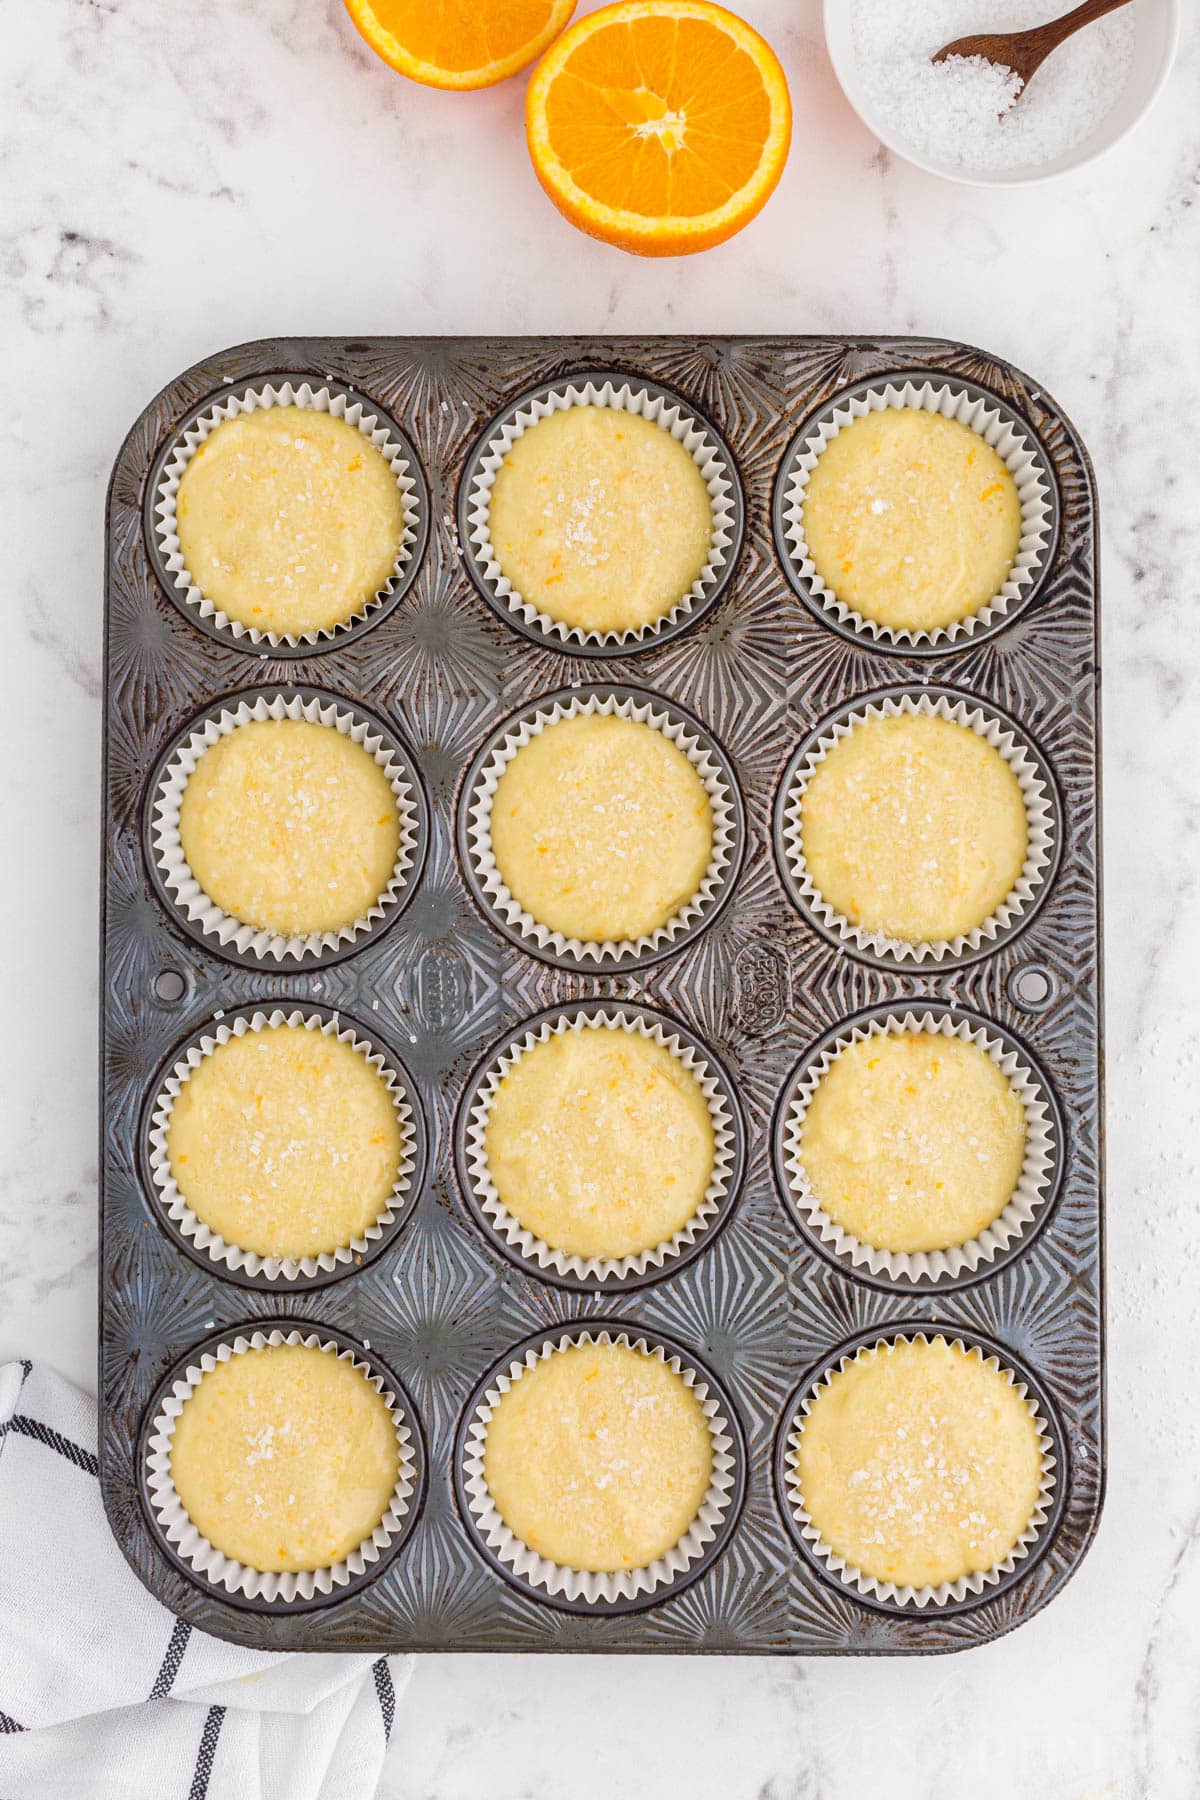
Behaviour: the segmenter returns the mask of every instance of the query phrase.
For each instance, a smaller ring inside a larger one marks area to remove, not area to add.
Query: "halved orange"
[[[365,40],[390,66],[422,84],[449,89],[474,89],[493,85],[530,64],[567,25],[577,0],[345,0],[350,16]]]
[[[760,210],[780,179],[790,142],[791,109],[786,77],[771,47],[745,22],[709,0],[623,0],[583,17],[550,47],[532,77],[526,96],[526,135],[538,180],[560,210],[584,232],[645,256],[685,254],[722,242],[739,230]]]

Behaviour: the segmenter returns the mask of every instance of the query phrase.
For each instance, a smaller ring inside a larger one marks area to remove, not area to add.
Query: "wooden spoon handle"
[[[1060,17],[1028,32],[1027,37],[1039,40],[1038,47],[1046,54],[1061,43],[1075,31],[1128,4],[1130,0],[1082,0],[1082,3]]]

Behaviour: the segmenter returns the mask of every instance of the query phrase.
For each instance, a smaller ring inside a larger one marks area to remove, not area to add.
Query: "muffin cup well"
[[[595,686],[551,693],[514,716],[487,741],[468,773],[460,799],[458,829],[460,851],[469,882],[480,904],[512,943],[559,966],[604,972],[640,967],[681,946],[707,928],[729,897],[744,845],[746,821],[730,761],[704,727],[675,704],[645,691],[621,686]],[[492,802],[503,773],[521,748],[548,726],[566,718],[594,714],[631,719],[659,730],[685,754],[705,786],[711,806],[713,843],[708,868],[692,898],[667,923],[636,939],[598,941],[569,938],[534,919],[512,895],[499,872],[491,843]]]
[[[842,1351],[836,1351],[812,1376],[789,1407],[778,1443],[776,1471],[785,1517],[806,1554],[827,1577],[884,1610],[908,1612],[965,1605],[988,1599],[999,1586],[1007,1585],[1053,1525],[1062,1500],[1059,1476],[1061,1437],[1051,1422],[1050,1409],[1032,1383],[1016,1372],[1002,1347],[949,1328],[916,1325],[866,1333]],[[829,1385],[834,1376],[869,1351],[885,1348],[900,1339],[929,1345],[941,1340],[991,1365],[1007,1377],[1025,1403],[1036,1428],[1042,1463],[1040,1489],[1030,1518],[1013,1549],[994,1567],[935,1585],[912,1586],[878,1579],[849,1563],[822,1540],[805,1507],[798,1477],[798,1447],[801,1425],[819,1391]]]
[[[411,1405],[393,1376],[367,1352],[341,1333],[284,1320],[229,1329],[199,1346],[165,1380],[152,1401],[143,1430],[140,1452],[142,1491],[152,1525],[177,1564],[215,1593],[259,1610],[304,1609],[365,1585],[400,1547],[416,1519],[424,1483],[424,1454]],[[351,1362],[383,1397],[393,1418],[400,1454],[399,1474],[389,1507],[369,1538],[338,1563],[313,1571],[263,1572],[228,1557],[201,1534],[184,1509],[171,1475],[170,1460],[174,1430],[183,1406],[206,1373],[248,1350],[285,1344],[314,1347]]]
[[[686,401],[654,382],[616,372],[598,371],[543,385],[520,398],[490,424],[471,455],[460,486],[458,512],[459,536],[469,571],[481,594],[505,620],[536,640],[576,654],[626,655],[677,634],[716,602],[732,573],[744,527],[744,504],[732,454],[712,425],[691,409]],[[627,411],[659,424],[692,455],[707,487],[713,518],[712,542],[704,568],[688,590],[659,620],[621,631],[577,627],[555,619],[519,594],[502,571],[490,537],[490,502],[495,478],[511,446],[530,428],[552,414],[581,405]]]
[[[148,861],[161,897],[194,937],[247,966],[313,966],[333,961],[386,927],[412,893],[420,873],[428,835],[425,801],[411,759],[394,734],[358,705],[314,689],[289,688],[246,691],[216,703],[177,738],[162,759],[150,784],[146,829]],[[368,751],[387,776],[396,802],[401,834],[396,861],[386,888],[365,916],[338,930],[289,937],[238,920],[216,905],[197,883],[184,856],[179,831],[180,810],[186,783],[206,750],[244,723],[288,718],[334,728]]]
[[[883,650],[895,649],[910,653],[948,652],[1001,629],[1035,594],[1051,562],[1058,533],[1059,502],[1049,460],[1029,424],[990,391],[960,379],[916,371],[887,382],[866,381],[836,395],[807,420],[786,453],[777,484],[773,511],[776,542],[783,567],[794,587],[817,614],[845,633]],[[912,408],[954,419],[977,432],[1005,463],[1016,485],[1021,508],[1021,533],[1014,564],[995,596],[967,618],[932,630],[890,627],[869,619],[838,597],[818,573],[809,553],[803,522],[803,504],[810,477],[825,448],[847,426],[871,412]]]
[[[153,1091],[143,1139],[145,1162],[158,1210],[195,1256],[216,1266],[221,1274],[233,1274],[262,1287],[304,1286],[324,1277],[348,1274],[376,1252],[410,1211],[420,1181],[424,1147],[424,1132],[412,1084],[393,1056],[380,1049],[366,1031],[340,1014],[308,1005],[290,1008],[245,1007],[214,1019],[175,1052]],[[360,1052],[384,1082],[391,1097],[402,1132],[401,1161],[391,1195],[362,1236],[316,1256],[280,1258],[264,1256],[232,1244],[198,1218],[179,1189],[171,1171],[166,1143],[174,1104],[195,1070],[221,1045],[255,1031],[281,1026],[299,1027],[337,1038]]]
[[[583,1612],[624,1612],[667,1597],[707,1566],[721,1549],[735,1523],[745,1489],[745,1452],[733,1410],[711,1376],[682,1348],[656,1334],[600,1321],[552,1330],[514,1349],[489,1372],[469,1403],[460,1427],[456,1455],[456,1480],[465,1519],[481,1548],[509,1579],[535,1597]],[[580,1344],[626,1347],[655,1357],[683,1378],[703,1408],[712,1440],[712,1474],[709,1489],[691,1526],[671,1550],[647,1566],[613,1573],[583,1571],[551,1562],[522,1543],[504,1523],[486,1485],[484,1459],[488,1425],[503,1394],[530,1369],[552,1355]]]
[[[240,385],[202,403],[187,415],[159,456],[151,475],[147,506],[147,524],[151,558],[165,590],[187,615],[212,635],[262,654],[310,653],[338,644],[352,633],[356,635],[405,592],[420,563],[429,530],[429,498],[415,452],[400,428],[370,400],[335,382],[282,376]],[[200,445],[222,424],[233,417],[279,406],[294,406],[327,413],[353,427],[384,457],[396,481],[404,512],[404,529],[392,572],[385,584],[338,625],[297,634],[265,631],[232,619],[205,596],[186,566],[178,536],[176,507],[178,490],[185,471]]]
[[[884,1004],[835,1030],[810,1051],[788,1083],[775,1124],[775,1155],[782,1193],[801,1227],[826,1252],[852,1273],[863,1273],[907,1291],[916,1284],[945,1285],[987,1270],[997,1257],[1018,1248],[1053,1196],[1062,1169],[1062,1127],[1049,1085],[1024,1049],[992,1023],[939,1003]],[[944,1250],[904,1253],[878,1249],[857,1239],[825,1213],[809,1186],[799,1154],[804,1117],[821,1080],[843,1048],[876,1035],[933,1033],[977,1044],[1003,1072],[1022,1103],[1026,1125],[1025,1157],[1017,1186],[1003,1212],[973,1240]]]
[[[590,1291],[640,1285],[673,1271],[702,1248],[735,1202],[744,1162],[745,1137],[734,1091],[726,1072],[705,1045],[670,1018],[647,1008],[616,1002],[593,1002],[563,1006],[518,1027],[480,1065],[468,1086],[460,1114],[457,1149],[460,1176],[474,1216],[511,1259],[531,1268],[540,1277]],[[501,1081],[531,1048],[571,1029],[617,1029],[649,1040],[672,1052],[696,1079],[708,1105],[714,1133],[714,1168],[708,1186],[694,1214],[672,1237],[647,1250],[619,1257],[586,1257],[556,1249],[521,1225],[501,1200],[489,1173],[485,1139],[492,1102]]]
[[[997,948],[1024,926],[1048,894],[1061,850],[1058,801],[1049,767],[1016,723],[992,704],[947,688],[912,691],[897,687],[850,702],[819,723],[789,761],[776,800],[775,843],[784,884],[797,907],[827,939],[880,966],[896,968],[922,964],[946,967],[968,962]],[[984,923],[951,939],[909,942],[854,924],[822,898],[808,870],[802,847],[802,797],[812,774],[833,747],[859,723],[903,714],[938,717],[973,729],[1003,757],[1019,783],[1027,813],[1028,841],[1025,863],[1011,891]]]

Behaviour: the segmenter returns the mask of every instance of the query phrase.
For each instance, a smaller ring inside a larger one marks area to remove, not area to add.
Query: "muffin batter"
[[[202,890],[219,908],[246,924],[289,936],[336,931],[366,916],[385,890],[392,876],[401,837],[396,802],[387,776],[369,752],[333,727],[285,718],[240,724],[202,753],[183,793],[179,824],[183,855]]]
[[[361,1238],[390,1199],[402,1159],[403,1134],[390,1091],[364,1052],[330,1034],[298,1025],[282,1024],[249,1031],[220,1044],[190,1073],[173,1104],[166,1133],[170,1171],[183,1197],[199,1219],[230,1244],[272,1258],[315,1257]]]
[[[295,405],[253,410],[224,421],[201,443],[183,471],[175,503],[181,555],[196,587],[238,624],[285,636],[330,629],[353,617],[391,577],[405,531],[404,501],[385,457],[357,428],[327,413]]]
[[[655,727],[615,715],[579,714],[549,724],[518,750],[497,784],[491,815],[492,845],[500,875],[520,905],[544,926],[581,941],[636,940],[665,924],[693,898],[707,873],[713,845],[711,806],[704,784],[684,753]]]
[[[856,723],[816,766],[801,799],[802,849],[812,879],[820,895],[850,922],[899,941],[932,942],[952,939],[984,923],[1007,898],[1023,869],[1029,843],[1026,807],[1017,778],[998,751],[972,728],[937,716],[903,713]]]
[[[683,1379],[656,1357],[621,1345],[580,1344],[552,1354],[525,1371],[500,1398],[486,1432],[484,1478],[499,1513],[516,1538],[549,1561],[578,1570],[612,1572],[646,1566],[672,1548],[688,1531],[704,1500],[712,1474],[711,1435],[701,1405]]]
[[[691,453],[663,426],[629,411],[582,404],[547,415],[515,440],[494,480],[488,524],[496,559],[516,593],[555,620],[585,630],[622,632],[658,622],[691,588],[707,563],[712,539],[712,511],[706,485]]]
[[[520,1224],[556,1249],[586,1257],[621,1257],[647,1250],[670,1239],[691,1218],[703,1198],[714,1169],[714,1136],[710,1112],[699,1083],[676,1054],[642,1035],[615,1027],[575,1026],[536,1043],[520,1057],[496,1089],[488,1113],[485,1142],[488,1170],[501,1200]]]
[[[942,1034],[894,1032],[873,1035],[843,1047],[822,1076],[802,1121],[798,1156],[812,1193],[826,1214],[862,1243],[902,1254],[937,1250],[967,1243],[994,1221],[1010,1201],[1022,1171],[1025,1149],[1025,1108],[1003,1072],[980,1045]]]
[[[388,1509],[401,1469],[395,1426],[383,1397],[351,1363],[317,1347],[284,1344],[239,1352],[204,1375],[181,1409],[172,1438],[170,1473],[186,1513],[203,1536],[226,1555],[261,1572],[313,1570],[335,1565],[370,1537]]]
[[[798,1485],[805,1508],[822,1541],[862,1573],[903,1586],[934,1585],[995,1568],[1015,1547],[1036,1509],[1043,1459],[1033,1416],[1007,1375],[974,1352],[955,1347],[939,1336],[931,1344],[904,1340],[863,1351],[818,1392],[798,1434]]]
[[[857,418],[828,443],[812,471],[802,501],[802,525],[813,565],[828,589],[865,618],[896,630],[932,631],[970,617],[995,597],[1011,571],[1021,538],[1021,507],[1015,481],[1002,459],[977,432],[961,422],[915,408],[890,408]]]

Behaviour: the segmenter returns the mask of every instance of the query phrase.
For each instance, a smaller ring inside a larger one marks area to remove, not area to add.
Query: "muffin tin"
[[[1103,1486],[1102,1064],[1098,871],[1098,642],[1095,493],[1088,455],[1058,406],[1027,376],[976,349],[942,340],[811,338],[266,340],[220,353],[181,375],[140,415],[116,460],[108,509],[102,938],[100,1456],[104,1498],[115,1534],[140,1578],[173,1611],[219,1636],[268,1649],[903,1653],[949,1650],[992,1639],[1046,1605],[1082,1559],[1099,1517]],[[1037,903],[969,960],[894,965],[832,940],[796,905],[777,841],[781,781],[804,742],[833,714],[895,690],[959,694],[1011,719],[1048,774],[1060,854]],[[1016,1244],[972,1271],[913,1282],[883,1279],[831,1253],[803,1229],[781,1190],[779,1142],[795,1077],[825,1039],[865,1013],[912,1003],[979,1019],[1040,1073],[1058,1128],[1052,1187]],[[417,1503],[402,1542],[354,1583],[299,1607],[218,1590],[172,1553],[147,1502],[145,1438],[162,1394],[200,1348],[270,1327],[313,1327],[374,1362],[405,1400],[421,1453]],[[482,1220],[466,1179],[463,1116],[478,1072],[529,1020],[596,1002],[665,1015],[730,1084],[738,1177],[694,1245],[633,1282],[566,1279],[511,1250]],[[888,1332],[925,1329],[996,1352],[1036,1394],[1057,1458],[1054,1505],[1031,1553],[984,1593],[919,1611],[860,1595],[806,1549],[783,1492],[787,1432],[803,1394],[847,1349]],[[497,1367],[575,1326],[665,1345],[712,1381],[732,1430],[735,1498],[716,1536],[680,1579],[617,1608],[564,1597],[517,1579],[471,1524],[461,1463],[474,1406]],[[244,1276],[197,1252],[164,1214],[147,1166],[150,1119],[162,1074],[213,1020],[275,1008],[341,1016],[405,1074],[421,1129],[421,1180],[363,1261],[289,1281]],[[642,693],[710,738],[731,777],[737,854],[697,925],[648,954],[594,963],[507,933],[473,869],[463,800],[495,734],[563,689]],[[1054,540],[1036,582],[994,627],[932,646],[895,645],[857,633],[803,593],[787,549],[781,484],[808,423],[847,391],[928,377],[978,390],[1010,411],[1035,440],[1053,485]],[[397,905],[334,956],[245,956],[188,921],[155,871],[151,823],[155,782],[168,751],[197,720],[247,690],[330,696],[380,729],[414,777],[422,841]],[[495,601],[463,530],[470,472],[500,420],[529,395],[599,377],[673,397],[731,458],[737,511],[721,590],[668,628],[627,644],[554,645]],[[307,646],[238,639],[180,599],[155,537],[155,486],[182,432],[231,393],[291,382],[354,396],[407,451],[423,516],[402,581],[353,628]]]

